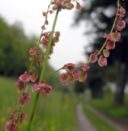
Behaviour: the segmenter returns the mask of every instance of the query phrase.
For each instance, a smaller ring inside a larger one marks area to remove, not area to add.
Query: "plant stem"
[[[116,12],[116,15],[111,29],[110,33],[112,33],[115,27],[116,22],[118,18],[118,14],[117,13],[119,12]],[[108,40],[106,39],[102,46],[98,52],[97,55],[101,54],[101,53],[105,46]],[[117,0],[117,7],[118,9],[120,5],[120,1],[118,0]]]
[[[46,77],[50,78],[51,77],[58,72],[64,68],[63,67],[59,68],[59,69],[54,71],[47,75],[49,76]]]
[[[48,45],[45,55],[44,62],[42,63],[44,63],[41,71],[39,83],[40,82],[43,80],[44,80],[44,76],[46,68],[48,63],[48,59],[50,52],[51,47],[53,38],[53,35],[55,28],[57,22],[58,14],[60,10],[58,9],[56,12],[55,18],[53,24],[52,29],[48,43]]]
[[[31,126],[31,124],[33,120],[37,106],[38,101],[39,97],[39,93],[37,93],[35,99],[32,110],[31,116],[27,127],[27,131],[29,131]]]
[[[118,13],[117,15],[118,12],[116,10],[116,15],[111,29],[110,32],[111,33],[112,33],[115,27],[116,22],[118,18]],[[97,56],[100,55],[106,44],[108,40],[109,39],[106,39],[103,44],[102,46],[97,53]],[[120,6],[120,0],[117,0],[117,8],[121,7]],[[86,63],[85,61],[86,64],[90,64],[91,61],[89,59]]]
[[[57,21],[58,15],[60,10],[58,9],[56,12],[53,24],[51,34],[48,42],[48,46],[46,52],[42,68],[39,81],[40,82],[44,80],[44,76],[46,68],[48,64],[46,63],[48,63],[48,59],[51,47],[52,43],[53,34],[55,30],[55,28]],[[35,98],[32,110],[31,116],[28,124],[27,129],[26,131],[30,131],[31,125],[36,111],[37,105],[39,98],[40,93],[37,93]]]

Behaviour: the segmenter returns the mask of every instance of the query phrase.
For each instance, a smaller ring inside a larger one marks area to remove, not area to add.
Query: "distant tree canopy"
[[[27,58],[28,53],[27,53],[29,48],[33,45],[32,44],[31,37],[30,39],[27,35],[26,36],[22,27],[19,23],[15,23],[14,25],[9,25],[1,16],[0,18],[0,75],[11,76],[16,76],[20,74],[22,72],[28,67],[28,56]]]

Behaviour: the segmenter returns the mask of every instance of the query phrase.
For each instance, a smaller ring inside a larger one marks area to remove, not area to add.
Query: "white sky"
[[[65,64],[70,62],[77,63],[81,61],[85,61],[84,51],[84,47],[87,42],[86,41],[85,36],[83,36],[84,29],[82,25],[78,27],[72,28],[71,25],[73,22],[73,16],[75,12],[73,11],[65,11],[67,10],[60,12],[59,18],[57,24],[57,28],[55,28],[61,32],[60,42],[56,44],[56,46],[54,49],[54,53],[51,58],[50,62],[55,69],[62,67]],[[49,0],[0,0],[0,15],[2,15],[7,21],[7,22],[12,24],[16,21],[18,21],[22,22],[24,28],[28,35],[29,34],[33,34],[33,33],[37,35],[40,34],[41,28],[40,29],[43,20],[42,13],[47,7]]]

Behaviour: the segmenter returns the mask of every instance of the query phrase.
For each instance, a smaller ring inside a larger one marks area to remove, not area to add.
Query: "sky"
[[[60,12],[57,24],[56,30],[59,31],[60,31],[61,35],[59,43],[58,42],[54,48],[54,52],[51,57],[50,62],[51,65],[56,69],[57,69],[63,66],[64,64],[69,63],[78,63],[83,61],[84,63],[85,59],[84,52],[84,47],[86,46],[87,42],[87,40],[83,33],[85,30],[85,29],[84,25],[77,26],[75,27],[71,27],[72,23],[73,23],[75,11],[69,11],[63,10],[65,11]],[[23,25],[25,32],[30,35],[30,34],[34,34],[39,35],[41,31],[41,26],[43,22],[42,11],[45,11],[49,2],[49,0],[1,0],[0,3],[0,15],[1,15],[5,18],[8,23],[12,24],[16,22],[17,21],[21,22]]]

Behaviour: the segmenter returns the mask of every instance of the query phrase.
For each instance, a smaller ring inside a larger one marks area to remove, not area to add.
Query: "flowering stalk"
[[[46,76],[45,75],[49,57],[52,52],[54,44],[59,41],[60,32],[55,32],[55,29],[59,12],[63,9],[69,9],[67,10],[73,9],[75,4],[76,9],[80,9],[81,7],[78,1],[79,0],[73,1],[75,0],[51,0],[47,10],[46,12],[43,12],[43,16],[46,18],[42,27],[42,32],[39,39],[36,44],[36,46],[30,49],[29,52],[30,60],[31,62],[29,70],[20,75],[17,84],[17,91],[21,94],[20,97],[19,102],[20,106],[19,110],[12,112],[9,121],[6,122],[6,127],[7,131],[13,131],[18,130],[18,126],[19,122],[22,122],[26,117],[25,113],[22,110],[23,106],[28,103],[29,99],[31,98],[28,92],[27,85],[30,81],[33,84],[31,85],[32,91],[36,92],[36,94],[30,118],[28,122],[27,129],[26,131],[30,131],[31,125],[36,111],[39,98],[40,94],[47,95],[49,95],[53,87],[46,83],[46,77],[50,77],[61,70],[62,68],[66,72],[61,74],[59,79],[62,84],[65,85],[75,80],[77,81],[84,82],[87,78],[88,74],[87,73],[90,68],[89,64],[94,63],[98,61],[99,66],[103,67],[107,65],[107,58],[110,54],[110,50],[115,48],[115,42],[119,41],[121,36],[120,32],[125,28],[126,24],[123,18],[125,15],[125,10],[120,4],[120,0],[117,0],[117,8],[116,15],[114,20],[113,25],[109,34],[105,34],[104,37],[106,39],[99,51],[96,51],[90,55],[88,62],[83,64],[77,65],[70,63],[66,64],[62,67],[56,71],[52,72]],[[48,25],[48,14],[52,14],[55,10],[56,12],[52,28],[53,29],[49,32],[43,31],[46,29],[46,25]],[[44,50],[43,51],[40,47],[40,46],[44,48]],[[51,10],[51,6],[52,4],[52,8]],[[39,69],[40,71],[37,70]]]
[[[80,82],[85,82],[85,81],[87,78],[87,72],[90,68],[89,64],[91,64],[97,62],[99,63],[97,64],[101,67],[107,66],[107,58],[108,58],[110,54],[110,50],[114,49],[115,47],[115,43],[120,41],[121,37],[121,31],[126,27],[126,23],[123,19],[126,13],[125,9],[121,6],[120,1],[121,0],[117,0],[117,9],[114,21],[111,29],[109,34],[104,34],[103,38],[105,38],[106,39],[101,48],[90,55],[89,59],[86,63],[76,66],[75,64],[69,63],[65,65],[64,65],[63,69],[65,70],[65,73],[62,73],[60,76],[60,82],[64,85],[66,85],[75,80],[79,81]]]
[[[123,19],[126,13],[125,9],[121,6],[120,1],[121,0],[117,0],[117,9],[116,14],[111,30],[109,34],[104,34],[104,36],[102,37],[106,38],[106,39],[99,51],[97,51],[91,54],[89,59],[88,64],[93,63],[95,63],[97,60],[98,59],[98,63],[100,67],[101,66],[102,67],[107,65],[107,59],[105,58],[109,57],[110,53],[110,50],[115,48],[115,43],[120,41],[121,37],[121,31],[126,27],[126,23]],[[115,29],[115,33],[114,31]],[[98,58],[99,57],[99,60]]]
[[[47,66],[48,62],[48,58],[50,53],[52,41],[53,39],[53,34],[55,30],[55,28],[57,21],[58,15],[60,10],[58,9],[56,12],[56,13],[53,25],[52,29],[49,40],[48,45],[45,56],[44,63],[42,67],[41,74],[40,73],[40,78],[39,82],[43,81],[44,79],[45,70]]]
[[[54,30],[55,32],[55,28],[57,21],[58,15],[60,10],[58,9],[56,12],[55,19],[54,17],[54,22],[52,27],[52,31],[49,39],[48,45],[45,56],[44,63],[42,67],[42,68],[39,81],[40,82],[44,80],[45,71],[48,63],[48,59],[50,52],[52,42],[53,36]],[[29,131],[30,130],[31,124],[32,122],[36,111],[37,105],[39,98],[40,93],[39,91],[36,95],[34,103],[32,110],[31,116],[29,121],[28,126],[26,131]]]
[[[115,27],[117,19],[118,19],[118,9],[116,12],[116,15],[111,29],[110,33],[112,33]],[[107,38],[98,52],[97,55],[101,54],[101,53],[103,50],[108,40]],[[121,7],[120,6],[120,0],[117,0],[117,8]]]

